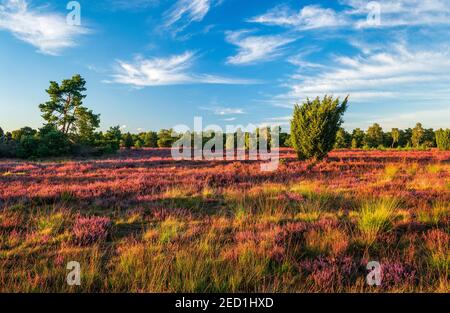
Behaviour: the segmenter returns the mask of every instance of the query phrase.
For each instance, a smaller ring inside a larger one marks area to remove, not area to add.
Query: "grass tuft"
[[[365,201],[362,205],[358,222],[358,226],[363,235],[363,239],[367,245],[371,245],[376,239],[379,233],[387,231],[391,228],[394,219],[399,206],[399,201],[394,198],[383,198],[381,199]]]

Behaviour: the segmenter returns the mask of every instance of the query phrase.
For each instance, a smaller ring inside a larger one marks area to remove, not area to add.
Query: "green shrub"
[[[296,105],[294,109],[293,118],[291,122],[291,142],[300,160],[309,159],[314,159],[319,160],[324,158],[333,148],[336,141],[336,135],[343,122],[342,117],[347,108],[348,96],[341,104],[339,98],[335,99],[331,96],[325,96],[322,101],[318,96],[314,101],[307,100],[302,106]]]
[[[153,148],[157,147],[158,136],[156,132],[151,131],[146,133],[145,132],[144,139],[144,145],[145,147],[149,147]]]
[[[172,130],[162,129],[157,133],[158,138],[157,142],[157,146],[161,148],[166,148],[171,147],[174,142],[175,142],[175,138],[172,137]]]
[[[134,143],[132,135],[129,133],[128,133],[124,135],[122,141],[123,146],[127,149],[129,149],[134,146]]]
[[[25,135],[26,136],[22,136],[18,144],[17,151],[16,153],[18,158],[27,158],[36,157],[37,155],[37,150],[39,146],[39,139],[33,136]]]
[[[61,132],[55,128],[48,125],[39,130],[39,144],[35,153],[39,157],[43,157],[60,156],[67,155],[70,151],[70,143],[66,135]]]

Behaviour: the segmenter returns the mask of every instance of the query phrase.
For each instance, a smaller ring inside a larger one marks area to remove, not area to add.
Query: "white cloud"
[[[380,8],[381,18],[379,27],[415,26],[420,25],[430,25],[443,24],[450,25],[450,1],[446,0],[386,0],[379,2]],[[344,13],[360,17],[355,23],[356,28],[374,27],[367,23],[367,18],[365,18],[370,11],[369,0],[346,0],[342,2],[352,8]]]
[[[245,112],[243,109],[239,108],[235,108],[217,107],[200,107],[201,110],[211,111],[212,112],[216,115],[222,115],[220,116],[228,115],[245,114]]]
[[[130,85],[137,87],[154,86],[173,85],[197,83],[212,84],[250,84],[257,83],[257,81],[224,77],[206,74],[195,74],[189,73],[189,69],[192,67],[195,54],[189,51],[180,55],[176,55],[165,58],[158,58],[144,59],[140,57],[131,62],[119,61],[112,82]]]
[[[292,116],[282,116],[280,117],[273,117],[267,118],[266,117],[265,122],[262,123],[263,127],[267,127],[284,126],[290,126],[290,122],[292,118]]]
[[[334,66],[328,66],[325,70],[308,75],[294,75],[292,81],[286,84],[290,91],[276,98],[281,99],[289,99],[289,101],[302,101],[307,97],[313,98],[319,95],[330,94],[343,97],[349,93],[353,103],[366,102],[377,103],[377,101],[391,101],[395,103],[448,103],[448,97],[450,90],[450,50],[447,45],[436,50],[415,50],[409,49],[404,45],[398,44],[382,52],[372,52],[368,55],[350,57],[346,56],[336,57],[333,62]]]
[[[274,36],[255,36],[247,35],[251,32],[243,29],[242,31],[230,32],[226,32],[226,40],[231,43],[239,47],[238,54],[227,59],[227,63],[236,65],[253,63],[263,61],[267,61],[272,59],[279,55],[282,47],[296,40],[296,39],[287,37],[272,35]]]
[[[417,110],[413,112],[403,113],[391,114],[391,116],[379,118],[371,121],[372,123],[378,121],[381,125],[387,129],[395,127],[406,128],[410,127],[414,127],[415,123],[419,121],[423,123],[424,127],[432,127],[436,129],[441,128],[448,128],[448,118],[450,115],[450,107],[446,108],[440,108],[425,110]]]
[[[71,26],[67,24],[65,16],[51,12],[42,12],[38,9],[31,8],[26,0],[7,0],[0,3],[0,30],[5,30],[11,32],[15,37],[36,47],[39,52],[52,55],[58,55],[63,49],[76,46],[76,38],[81,35],[89,33],[88,29],[81,26]]]
[[[252,18],[247,21],[269,25],[281,26],[297,30],[307,30],[325,28],[333,28],[343,26],[359,29],[361,28],[376,27],[420,26],[433,25],[450,25],[450,1],[446,0],[387,0],[375,2],[380,5],[380,25],[375,25],[372,23],[368,23],[368,17],[370,13],[376,13],[375,7],[369,4],[374,3],[374,0],[341,0],[340,3],[349,9],[337,11],[330,8],[323,8],[317,5],[308,5],[297,11],[295,11],[284,5],[274,7],[264,14]]]
[[[341,26],[347,24],[347,22],[345,18],[337,13],[332,9],[328,8],[323,8],[317,5],[309,5],[304,7],[298,12],[293,11],[286,6],[278,6],[270,10],[264,14],[250,19],[249,22],[259,23],[269,25],[273,25],[289,27],[293,27],[299,30],[316,29],[320,28]]]
[[[321,51],[321,49],[314,47],[309,47],[311,48],[304,49],[289,57],[287,61],[292,64],[300,68],[314,68],[319,69],[324,68],[326,67],[322,64],[306,61],[306,57],[313,53],[316,53]]]
[[[223,1],[219,0],[178,0],[171,8],[164,13],[165,19],[164,25],[169,28],[175,27],[175,32],[181,31],[188,26],[193,22],[199,22],[203,20],[210,10],[212,6],[218,5]]]
[[[160,0],[108,0],[106,1],[105,1],[111,9],[116,10],[116,9],[121,10],[130,10],[143,9],[156,6],[159,5]]]
[[[410,112],[385,112],[381,115],[363,114],[352,114],[350,113],[346,114],[346,120],[344,124],[344,127],[349,130],[359,127],[359,128],[366,129],[374,123],[378,123],[383,129],[388,130],[395,128],[405,129],[414,127],[417,122],[421,122],[425,128],[431,127],[435,129],[444,128],[448,128],[448,116],[450,116],[450,108],[437,107],[423,110],[410,110]]]

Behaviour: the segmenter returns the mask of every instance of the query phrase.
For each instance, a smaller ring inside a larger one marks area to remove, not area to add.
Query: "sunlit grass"
[[[59,233],[63,228],[65,220],[63,213],[55,213],[57,214],[46,215],[39,217],[37,223],[37,228],[40,234],[49,235],[55,235]]]
[[[319,190],[319,188],[316,182],[308,181],[302,181],[295,184],[294,184],[290,187],[290,191],[301,194],[301,195],[308,196],[312,195],[314,193]]]
[[[443,220],[450,217],[450,205],[448,202],[444,201],[435,201],[430,209],[424,208],[426,209],[420,209],[417,214],[418,214],[418,220],[423,223],[432,224],[436,225],[440,223],[445,221]]]
[[[410,164],[405,164],[405,166],[403,167],[408,175],[413,176],[417,173],[420,167],[418,163],[408,163]]]
[[[442,273],[448,277],[450,268],[450,237],[447,233],[434,229],[436,230],[429,231],[426,236],[426,240],[425,245],[428,251],[429,255],[429,265],[440,273]]]
[[[360,214],[358,222],[358,226],[363,235],[364,241],[370,246],[376,239],[379,233],[387,231],[391,228],[396,212],[399,206],[398,200],[391,198],[385,198],[381,199],[365,201],[364,202],[361,207]]]
[[[438,164],[431,164],[426,167],[427,172],[431,174],[438,174],[444,171],[444,169],[442,165]]]
[[[388,165],[386,165],[384,171],[384,176],[386,180],[392,180],[396,177],[400,170],[400,168],[398,165],[390,164]]]
[[[316,230],[312,230],[306,234],[305,241],[306,239],[306,248],[316,254],[321,255],[332,254],[330,255],[336,256],[345,252],[348,246],[349,242],[347,234],[343,231],[337,228],[334,229],[330,228],[325,230],[320,231]]]
[[[160,224],[159,231],[159,239],[161,243],[165,243],[169,242],[178,236],[185,228],[185,223],[181,221],[171,217],[170,217],[164,221]]]

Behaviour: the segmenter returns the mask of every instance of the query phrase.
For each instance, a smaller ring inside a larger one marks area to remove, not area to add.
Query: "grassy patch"
[[[364,240],[367,245],[371,245],[376,239],[378,234],[389,230],[395,217],[399,204],[398,200],[391,198],[384,198],[381,199],[366,201],[362,204],[359,217],[358,224],[359,230],[361,231]]]
[[[449,218],[450,214],[450,206],[448,202],[442,201],[435,201],[430,209],[426,208],[419,210],[417,214],[420,222],[428,224],[437,225],[442,222]]]

